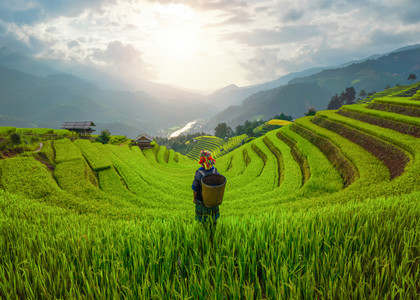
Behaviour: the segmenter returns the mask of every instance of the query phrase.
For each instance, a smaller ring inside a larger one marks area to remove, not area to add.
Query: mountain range
[[[218,123],[225,122],[233,128],[243,122],[260,118],[266,119],[283,112],[296,118],[301,116],[312,106],[318,110],[325,109],[331,97],[352,85],[358,92],[363,89],[367,92],[383,90],[387,85],[406,84],[408,75],[420,71],[420,45],[415,45],[382,55],[375,55],[359,61],[349,62],[337,67],[312,68],[301,72],[291,73],[272,81],[257,85],[239,87],[233,84],[206,96],[172,87],[167,85],[137,79],[130,82],[121,80],[103,72],[85,67],[73,67],[69,69],[53,61],[40,60],[9,52],[4,48],[0,49],[0,126],[35,127],[59,128],[63,121],[94,121],[97,126],[97,131],[107,128],[113,133],[134,137],[143,131],[153,135],[166,135],[170,128],[178,128],[193,120],[206,117],[201,129],[211,133]],[[63,71],[74,70],[77,76]],[[83,79],[78,75],[83,73]]]
[[[282,112],[295,118],[302,117],[307,110],[312,107],[318,110],[322,110],[326,108],[332,96],[340,93],[348,87],[354,87],[358,93],[362,90],[369,92],[382,90],[389,86],[393,86],[397,84],[408,84],[407,76],[412,73],[420,75],[420,46],[416,45],[394,51],[384,55],[376,55],[360,61],[350,62],[338,67],[330,67],[318,72],[301,76],[295,76],[286,83],[271,89],[261,90],[248,96],[241,101],[237,101],[238,105],[231,105],[216,115],[206,124],[206,128],[212,128],[221,122],[225,122],[233,128],[247,120],[266,119]],[[239,89],[232,86],[214,94],[226,95],[230,93],[231,97],[244,93],[245,89]]]
[[[154,135],[159,134],[159,129],[182,125],[185,120],[190,120],[201,114],[202,108],[201,102],[194,99],[193,94],[181,91],[172,93],[172,98],[163,96],[170,88],[160,90],[159,98],[144,91],[104,90],[89,82],[70,74],[62,74],[50,75],[43,77],[37,76],[0,66],[0,126],[11,126],[59,128],[64,121],[92,120],[97,126],[97,131],[107,128],[114,134],[126,135],[132,137],[136,136],[143,131],[149,132]]]

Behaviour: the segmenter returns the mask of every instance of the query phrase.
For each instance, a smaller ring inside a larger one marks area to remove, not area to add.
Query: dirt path
[[[42,148],[43,147],[43,143],[41,141],[39,144],[39,148],[34,152],[39,152]]]

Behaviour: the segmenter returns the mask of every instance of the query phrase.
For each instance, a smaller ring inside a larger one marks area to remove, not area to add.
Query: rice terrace
[[[216,167],[227,179],[226,189],[214,240],[211,244],[203,226],[195,222],[191,184],[197,165],[198,149],[185,156],[157,144],[152,149],[142,150],[135,146],[92,143],[88,140],[61,138],[44,141],[40,152],[28,151],[0,159],[0,299],[117,299],[121,298],[136,299],[418,299],[420,295],[420,174],[420,118],[419,83],[376,94],[363,104],[346,105],[338,110],[318,111],[315,116],[304,117],[240,145],[245,137],[219,144],[210,137],[201,137],[196,145],[218,152]],[[3,134],[18,129],[0,128]]]

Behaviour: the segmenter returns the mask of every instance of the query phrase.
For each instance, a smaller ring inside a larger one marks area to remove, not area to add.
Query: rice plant
[[[320,112],[314,117],[299,118],[294,123],[269,132],[225,154],[215,139],[203,138],[200,143],[219,152],[216,167],[227,179],[226,191],[214,237],[210,239],[211,225],[194,222],[194,206],[191,185],[195,171],[199,166],[196,161],[159,146],[143,151],[136,147],[97,144],[86,141],[57,140],[46,143],[42,153],[0,160],[0,299],[76,298],[189,299],[418,299],[420,295],[420,221],[420,138],[388,127],[370,123],[368,119],[350,117],[335,111]],[[373,145],[390,145],[407,156],[402,172],[392,177],[390,168],[362,142],[353,137],[375,139]],[[395,112],[384,112],[368,106],[342,107],[343,110],[418,127],[418,119]],[[403,106],[414,112],[418,105],[412,99],[383,96],[374,100],[387,105]],[[236,147],[243,141],[239,138],[231,143]]]

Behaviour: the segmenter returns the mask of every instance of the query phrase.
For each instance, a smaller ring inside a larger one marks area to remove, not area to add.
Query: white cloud
[[[96,64],[105,66],[118,74],[131,76],[142,77],[151,79],[155,77],[155,71],[152,66],[144,61],[142,57],[143,53],[131,45],[124,44],[119,41],[111,41],[105,50],[97,49],[99,48],[88,49],[91,54],[86,59]]]
[[[264,80],[271,80],[285,73],[315,66],[338,64],[357,58],[363,58],[375,53],[382,53],[406,45],[420,42],[419,12],[420,4],[419,0],[302,0],[298,2],[290,0],[196,0],[178,1],[166,0],[158,1],[152,0],[134,1],[130,0],[56,1],[44,0],[18,1],[0,2],[0,46],[9,46],[31,55],[99,67],[118,76],[141,76],[180,85],[192,85],[196,88],[214,86],[235,83],[242,85]]]

